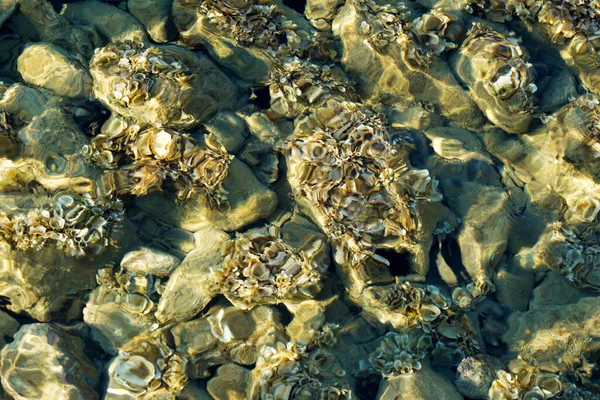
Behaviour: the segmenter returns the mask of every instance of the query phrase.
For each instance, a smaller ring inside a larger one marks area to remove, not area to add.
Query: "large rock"
[[[152,40],[158,43],[165,43],[175,39],[177,33],[173,22],[171,19],[171,11],[173,0],[128,0],[127,5],[129,12],[139,20],[144,26]]]
[[[377,396],[377,400],[394,400],[398,399],[407,400],[428,400],[432,399],[441,400],[463,400],[463,398],[453,385],[426,364],[423,364],[420,370],[412,373],[404,374],[389,379],[385,379],[381,382]]]
[[[249,224],[268,217],[275,209],[278,200],[275,193],[258,181],[248,166],[235,158],[231,161],[229,174],[224,180],[222,184],[227,193],[226,197],[228,205],[222,209],[213,207],[200,195],[187,200],[182,204],[173,205],[174,201],[166,195],[152,194],[138,199],[138,205],[144,210],[158,218],[183,229],[191,231],[196,231],[205,227],[210,226],[227,231],[237,230]]]
[[[1,354],[0,367],[2,386],[11,397],[18,400],[71,399],[98,399],[99,395],[94,390],[99,378],[98,373],[84,354],[84,342],[78,337],[70,335],[54,325],[37,323],[22,326],[15,336],[15,340],[4,348]]]
[[[20,55],[17,62],[17,68],[23,79],[27,83],[47,89],[53,93],[60,96],[77,97],[89,97],[91,94],[91,86],[92,82],[91,77],[86,69],[77,61],[72,59],[67,52],[55,45],[44,43],[29,44]]]

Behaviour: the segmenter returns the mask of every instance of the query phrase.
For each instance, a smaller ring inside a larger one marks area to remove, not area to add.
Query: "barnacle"
[[[349,262],[353,265],[360,264],[373,255],[377,246],[397,246],[406,249],[417,231],[417,204],[440,200],[435,183],[426,170],[411,169],[406,156],[406,150],[395,144],[391,132],[380,116],[370,110],[351,103],[327,102],[326,106],[319,109],[299,122],[294,134],[287,144],[288,177],[297,200],[307,203],[316,222],[332,240],[336,250],[336,261],[341,264]]]
[[[378,348],[370,355],[369,360],[374,370],[380,373],[385,378],[389,378],[396,375],[410,373],[421,368],[421,361],[426,358],[426,352],[430,350],[432,346],[431,337],[427,335],[419,336],[407,334],[401,334],[394,332],[389,332],[384,338]]]
[[[95,137],[91,145],[84,148],[84,152],[101,166],[108,169],[104,178],[106,186],[120,194],[128,193],[136,195],[144,195],[150,192],[162,190],[163,182],[168,179],[173,180],[177,195],[182,201],[200,192],[214,204],[224,203],[225,192],[221,184],[228,174],[230,162],[233,157],[211,137],[207,135],[203,147],[189,135],[179,133],[170,129],[150,128],[141,130],[140,126],[117,117],[108,120],[103,126],[99,135]]]
[[[113,236],[120,226],[124,216],[124,211],[121,202],[92,197],[88,192],[81,195],[71,194],[61,194],[50,200],[43,202],[39,207],[17,212],[0,211],[0,233],[1,243],[20,250],[33,249],[38,250],[47,245],[53,244],[70,256],[94,255],[103,251],[109,246],[113,245]]]
[[[461,47],[456,64],[458,73],[461,78],[471,89],[475,96],[475,101],[491,122],[511,133],[521,133],[527,130],[535,108],[535,99],[532,95],[537,89],[534,80],[535,76],[533,66],[528,61],[527,51],[521,46],[518,38],[513,33],[505,34],[493,30],[491,26],[481,23],[474,23],[467,35]]]
[[[345,378],[346,373],[332,354],[325,350],[318,349],[308,352],[302,347],[296,344],[279,342],[273,346],[266,346],[262,349],[262,353],[250,375],[250,380],[247,391],[247,399],[254,400],[272,398],[324,398],[336,400],[352,398],[352,393]]]
[[[266,228],[259,228],[243,234],[237,234],[233,242],[227,243],[224,249],[226,255],[219,273],[222,277],[222,284],[221,292],[234,304],[243,309],[251,308],[257,304],[276,304],[284,302],[296,302],[314,297],[322,289],[321,276],[328,266],[320,264],[320,256],[326,248],[326,243],[317,237],[306,250],[298,250],[290,245]]]

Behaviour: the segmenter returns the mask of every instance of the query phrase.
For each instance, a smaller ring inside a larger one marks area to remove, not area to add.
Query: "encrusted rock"
[[[264,345],[274,345],[279,341],[287,340],[280,318],[280,314],[276,309],[266,306],[257,307],[249,311],[243,311],[231,306],[217,305],[210,309],[203,317],[175,325],[171,330],[178,351],[186,354],[190,362],[190,369],[194,377],[201,378],[210,376],[210,368],[214,366],[233,362],[244,365],[251,365],[257,362],[260,355],[259,350]]]
[[[237,92],[236,87],[207,57],[201,54],[197,55],[180,47],[172,46],[158,46],[136,42],[114,42],[101,49],[97,49],[90,63],[90,71],[94,80],[94,95],[111,109],[124,116],[140,120],[141,123],[176,128],[190,128],[201,122],[218,110],[234,107]]]
[[[504,367],[500,361],[488,355],[483,354],[472,357],[465,358],[459,365],[456,372],[455,384],[459,392],[468,398],[473,399],[480,399],[484,400],[488,398],[488,392],[499,371]]]
[[[181,204],[173,204],[174,200],[173,196],[152,194],[137,200],[140,207],[152,215],[173,225],[189,231],[195,231],[205,227],[210,226],[228,231],[236,230],[271,215],[277,206],[278,199],[275,193],[259,181],[248,166],[236,158],[232,158],[228,174],[222,182],[222,187],[225,192],[226,206],[218,208],[214,207],[202,193],[198,193]],[[212,179],[218,178],[211,174]]]
[[[504,34],[496,31],[490,26],[476,21],[472,26],[455,59],[455,67],[458,75],[470,88],[477,104],[491,122],[510,133],[522,133],[527,131],[532,118],[532,114],[535,109],[535,99],[532,95],[537,89],[534,80],[533,66],[528,61],[528,53],[513,34]]]

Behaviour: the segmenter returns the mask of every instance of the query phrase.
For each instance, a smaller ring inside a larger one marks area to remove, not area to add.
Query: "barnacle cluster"
[[[431,343],[431,348],[427,355],[433,357],[435,362],[452,364],[462,359],[467,354],[471,354],[479,350],[480,346],[475,337],[475,331],[459,306],[453,304],[452,300],[441,293],[437,287],[432,285],[416,285],[408,282],[390,285],[379,290],[373,290],[376,300],[376,307],[368,310],[378,316],[380,320],[389,320],[395,326],[408,331],[413,335],[426,335]]]
[[[290,399],[303,398],[351,399],[352,394],[344,377],[346,373],[332,355],[325,350],[315,350],[307,352],[305,348],[289,342],[287,344],[279,342],[274,346],[265,346],[255,368],[252,372],[248,398],[252,400],[274,398],[285,398]]]
[[[513,373],[502,370],[498,371],[496,380],[492,382],[488,395],[489,399],[493,400],[516,399],[514,400],[529,399],[577,399],[588,400],[598,398],[593,392],[571,381],[566,373],[561,375],[539,371],[530,367],[524,368],[518,373]]]
[[[394,144],[391,130],[377,113],[352,103],[332,103],[300,121],[286,148],[289,167],[288,176],[296,196],[307,203],[314,213],[313,217],[332,240],[336,248],[336,261],[341,264],[349,263],[356,265],[375,255],[375,246],[390,243],[401,246],[411,242],[411,237],[418,229],[416,203],[440,200],[435,183],[426,170],[418,170],[411,167],[406,158],[406,149]]]
[[[342,71],[333,65],[319,65],[299,58],[293,57],[276,64],[270,74],[269,89],[271,97],[272,109],[283,116],[290,117],[296,117],[307,112],[316,105],[331,97],[340,96],[347,96],[355,99],[355,93],[351,83]]]
[[[109,246],[114,244],[112,239],[115,231],[119,229],[124,216],[123,206],[120,201],[105,200],[101,198],[93,198],[88,192],[82,195],[68,194],[58,195],[53,199],[44,202],[38,207],[30,209],[25,212],[0,212],[0,234],[2,245],[21,250],[33,249],[38,250],[45,246],[52,244],[71,256],[95,255],[103,251]]]
[[[199,2],[198,11],[205,15],[208,21],[220,30],[232,35],[239,44],[245,46],[251,46],[269,47],[274,50],[278,49],[285,37],[285,32],[280,25],[285,22],[285,18],[274,4],[259,4],[254,0],[247,1],[225,0],[209,0]]]
[[[595,224],[568,225],[556,223],[549,231],[546,237],[542,242],[542,256],[548,267],[560,273],[574,285],[580,288],[592,291],[600,291],[600,246],[597,239],[598,229]]]
[[[225,93],[218,92],[215,80],[222,79],[221,73],[207,60],[198,58],[178,47],[159,47],[136,42],[126,42],[110,43],[103,48],[97,49],[90,63],[90,72],[94,80],[93,90],[96,97],[118,114],[138,120],[143,123],[158,126],[166,126],[174,128],[188,128],[193,127],[223,106],[234,101],[235,87],[230,87],[233,92]],[[229,88],[224,78],[222,84]]]
[[[360,34],[366,37],[371,44],[377,49],[383,49],[390,43],[395,42],[400,40],[408,29],[408,23],[409,15],[406,4],[400,2],[395,6],[388,4],[381,5],[372,0],[354,0],[353,4],[355,8],[365,15],[360,27]]]
[[[230,162],[233,157],[211,137],[207,136],[202,146],[190,136],[170,129],[156,128],[143,129],[138,125],[120,118],[111,118],[102,127],[100,133],[95,137],[90,146],[84,147],[84,152],[93,160],[106,169],[105,182],[108,189],[113,189],[119,194],[131,194],[140,196],[153,191],[161,191],[165,180],[173,181],[178,198],[184,200],[200,192],[215,205],[225,202],[222,182],[227,177]]]
[[[370,355],[369,360],[374,370],[380,373],[385,379],[396,375],[410,373],[421,368],[421,361],[426,358],[426,353],[432,346],[431,336],[425,335],[418,337],[414,335],[404,334],[400,334],[393,332],[389,332],[384,338],[378,348]]]
[[[222,275],[222,293],[234,304],[244,309],[252,307],[257,304],[276,304],[284,302],[296,302],[315,297],[322,288],[321,276],[325,271],[325,266],[319,264],[319,255],[325,250],[325,243],[316,239],[307,251],[295,249],[266,228],[251,231],[244,234],[238,234],[232,242],[227,243],[224,250],[226,254],[220,274]]]

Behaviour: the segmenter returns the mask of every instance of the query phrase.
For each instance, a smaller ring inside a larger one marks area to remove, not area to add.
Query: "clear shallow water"
[[[153,1],[52,3],[25,0],[0,3],[0,193],[0,320],[0,376],[5,399],[79,398],[292,399],[298,398],[525,399],[534,398],[597,399],[598,237],[596,51],[599,6],[594,2],[439,2],[309,1],[302,3],[227,1]]]

